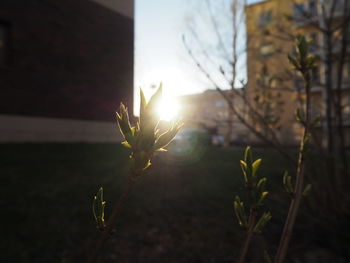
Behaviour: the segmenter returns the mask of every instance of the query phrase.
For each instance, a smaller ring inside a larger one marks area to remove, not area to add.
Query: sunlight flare
[[[163,97],[162,101],[159,104],[157,108],[157,112],[162,120],[169,121],[171,121],[177,118],[178,117],[179,109],[179,105],[178,101],[174,98],[168,97]]]

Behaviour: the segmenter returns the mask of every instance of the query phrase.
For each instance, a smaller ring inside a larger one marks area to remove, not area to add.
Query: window
[[[294,19],[299,19],[303,17],[305,12],[305,7],[303,3],[299,4],[294,4],[293,9],[293,15]]]
[[[308,41],[311,41],[310,46],[310,48],[309,46],[311,52],[313,52],[317,50],[318,46],[318,34],[315,32],[314,32],[309,35],[308,36]]]
[[[225,101],[221,100],[217,100],[215,103],[216,108],[217,107],[221,107],[225,106]]]
[[[318,36],[317,32],[314,32],[310,34],[310,39],[311,39],[313,43],[317,44],[318,42]]]
[[[345,3],[345,2],[344,0],[342,1],[338,0],[334,0],[335,4],[335,12],[343,12],[344,7]],[[345,0],[347,1],[349,0]]]
[[[270,9],[269,11],[267,11],[260,13],[260,14],[258,22],[258,26],[261,27],[265,27],[271,24],[272,22],[272,13]]]
[[[313,68],[312,69],[312,78],[315,84],[320,84],[320,71],[319,67],[315,67]]]
[[[263,44],[260,48],[260,55],[264,56],[264,57],[272,55],[274,52],[274,47],[272,43],[267,43]]]
[[[9,25],[5,23],[0,22],[0,67],[3,66],[8,66],[9,62]]]
[[[317,9],[316,2],[313,0],[314,1],[310,1],[309,4],[309,12],[312,17],[317,16]]]

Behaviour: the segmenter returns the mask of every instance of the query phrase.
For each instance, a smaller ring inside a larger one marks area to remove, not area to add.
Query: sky
[[[139,92],[139,88],[143,89],[147,98],[155,91],[149,87],[152,85],[158,85],[162,81],[164,89],[164,96],[170,98],[187,94],[199,93],[211,87],[204,76],[199,71],[189,56],[183,44],[182,39],[182,35],[188,36],[188,21],[199,12],[200,4],[205,1],[193,0],[136,0],[135,5],[135,75],[134,79],[135,87],[135,110],[137,111]],[[245,70],[243,65],[241,73],[244,79]]]

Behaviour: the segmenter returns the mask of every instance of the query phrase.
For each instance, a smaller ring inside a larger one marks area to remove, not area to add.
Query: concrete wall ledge
[[[112,122],[94,121],[64,119],[52,118],[30,117],[11,115],[6,115],[0,114],[0,142],[62,142],[120,142],[122,139],[116,123]]]

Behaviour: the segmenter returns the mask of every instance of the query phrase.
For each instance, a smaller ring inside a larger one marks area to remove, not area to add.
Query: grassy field
[[[0,148],[1,204],[1,222],[2,230],[0,262],[85,262],[87,255],[98,235],[92,215],[91,208],[92,198],[100,186],[104,186],[107,205],[107,219],[109,214],[109,209],[117,198],[126,182],[128,170],[128,152],[119,145],[113,144],[1,144]],[[140,181],[136,185],[116,226],[116,233],[105,248],[101,262],[233,262],[239,252],[242,235],[233,213],[233,197],[242,192],[242,178],[239,162],[243,153],[243,149],[202,148],[183,157],[170,153],[155,157],[154,164]],[[262,237],[257,237],[253,244],[250,255],[252,261],[261,262],[262,249],[267,246],[270,252],[275,248],[282,226],[282,218],[286,215],[288,197],[282,193],[281,180],[283,171],[290,168],[281,156],[270,150],[256,149],[253,155],[264,158],[260,172],[269,179],[268,188],[274,189],[267,203],[274,218]],[[328,232],[339,231],[327,229],[321,231],[318,226],[310,227],[313,221],[299,219],[297,230],[292,241],[291,253],[316,248],[329,249]]]

